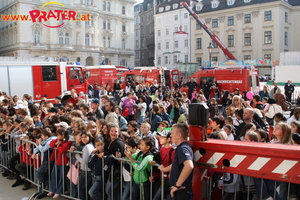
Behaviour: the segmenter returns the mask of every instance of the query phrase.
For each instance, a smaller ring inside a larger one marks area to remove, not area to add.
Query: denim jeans
[[[142,124],[144,121],[145,120],[145,116],[139,116],[138,120],[137,118],[137,123],[140,124]]]
[[[150,200],[150,183],[151,182],[147,181],[140,184],[135,184],[134,182],[133,187],[132,196],[133,198],[131,199],[135,200],[139,200],[140,198],[140,193],[141,191],[142,193],[141,197],[142,196],[144,196],[144,198],[142,197],[142,199],[146,200]]]
[[[273,199],[275,195],[276,196],[276,200],[282,200],[282,199],[276,190],[277,187],[280,185],[280,182],[277,182],[273,180],[264,179],[256,178],[252,178],[254,179],[254,183],[256,192],[256,195],[258,199],[266,199],[270,197],[270,195]],[[276,184],[276,188],[275,187],[275,182]]]
[[[133,181],[131,182],[124,182],[124,188],[122,196],[122,200],[130,200],[130,193],[133,193],[131,192],[133,189]],[[130,187],[131,184],[131,189]]]
[[[50,188],[50,192],[53,192],[57,194],[63,194],[64,190],[63,192],[64,181],[66,176],[68,172],[69,167],[67,166],[58,165],[54,165],[54,166],[51,172]]]
[[[102,185],[103,185],[102,181],[103,181],[101,176],[96,176],[95,179],[96,179],[93,184],[91,188],[89,189],[88,193],[93,200],[102,200],[103,194],[103,190]]]

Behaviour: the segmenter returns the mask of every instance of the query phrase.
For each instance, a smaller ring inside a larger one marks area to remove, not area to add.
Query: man
[[[285,94],[287,98],[287,101],[291,102],[293,91],[294,93],[294,85],[293,85],[291,80],[287,80],[289,81],[285,84],[285,89],[284,87],[285,91]]]
[[[104,114],[102,110],[103,109],[99,109],[99,100],[98,98],[94,98],[93,100],[92,98],[91,105],[92,113],[93,113],[95,114],[97,119],[104,119]]]
[[[184,79],[185,78],[181,77],[179,83],[179,88],[181,88],[184,84]]]
[[[169,182],[170,186],[170,196],[177,200],[188,200],[192,199],[192,179],[194,166],[193,163],[193,152],[191,148],[188,143],[189,127],[186,123],[181,123],[172,125],[172,132],[171,134],[172,142],[176,144],[177,148],[175,154],[172,164],[167,167],[160,166],[159,169],[164,172],[170,172],[170,177]]]
[[[260,110],[263,110],[264,106],[263,108],[263,104],[260,100],[260,96],[258,95],[254,95],[252,101],[252,106],[251,104],[252,108],[256,108]]]
[[[55,104],[53,106],[57,108],[59,108],[59,107],[64,105],[61,103],[62,97],[60,96],[56,96],[55,99]]]
[[[101,95],[101,101],[102,107],[101,108],[104,114],[104,119],[106,117],[107,113],[106,109],[105,108],[105,103],[109,101],[109,97],[107,95],[103,95],[102,97]]]
[[[209,99],[209,91],[210,87],[208,83],[207,84],[207,79],[203,79],[201,83],[201,88],[203,92],[206,99]]]
[[[116,125],[119,126],[119,123],[117,114],[115,112],[116,106],[114,102],[112,101],[107,101],[105,104],[105,108],[108,114],[106,115],[105,120],[107,123],[111,122],[111,123]]]
[[[195,87],[199,87],[199,85],[195,82],[193,78],[191,78],[191,80],[185,84],[183,85],[188,87],[188,97],[191,101],[192,94]]]
[[[275,95],[277,90],[280,91],[281,94],[281,90],[282,89],[278,88],[278,83],[276,82],[273,83],[274,87],[274,88],[271,89],[270,93],[270,97],[274,98],[274,94]]]
[[[116,103],[118,105],[120,101],[119,92],[121,90],[121,86],[120,85],[119,80],[115,80],[115,82],[113,86],[113,92],[114,100]]]
[[[88,122],[87,115],[88,114],[90,109],[88,105],[86,104],[80,104],[79,106],[79,110],[81,110],[83,115],[83,120],[86,122]]]
[[[78,101],[78,96],[75,89],[71,89],[71,95],[69,99],[66,101],[72,103],[74,107],[75,107]]]
[[[213,78],[212,83],[210,85],[211,87],[214,83],[219,90],[218,84],[216,78]]]

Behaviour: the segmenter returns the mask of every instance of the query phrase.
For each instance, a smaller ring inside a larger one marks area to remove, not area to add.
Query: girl
[[[292,121],[299,121],[300,119],[300,107],[296,107],[294,110],[293,116],[291,117],[287,120],[287,124],[289,124],[290,125]]]
[[[192,94],[191,100],[194,100],[192,99],[197,98],[197,94],[198,96],[196,88],[194,88],[192,93],[191,96]]]
[[[145,119],[147,106],[146,101],[146,97],[144,96],[140,96],[139,99],[140,103],[136,106],[138,106],[137,109],[138,111],[139,109],[140,113],[138,120],[137,118],[137,121],[139,124],[145,123],[144,122]]]
[[[172,124],[173,124],[177,123],[179,116],[180,118],[179,107],[180,107],[177,100],[175,98],[171,98],[169,99],[170,105],[167,109],[167,113],[171,116],[170,117]]]
[[[52,140],[50,143],[50,148],[57,148],[52,152],[51,156],[50,161],[54,161],[55,159],[55,164],[51,172],[50,189],[49,187],[50,192],[46,196],[50,196],[54,195],[53,198],[57,198],[63,193],[64,177],[66,177],[66,175],[68,171],[68,166],[67,166],[69,159],[66,155],[67,150],[70,148],[71,143],[72,142],[67,140],[69,140],[69,136],[67,132],[66,132],[64,128],[59,128],[57,131],[57,139]]]
[[[91,198],[94,199],[102,199],[102,195],[103,187],[102,188],[103,178],[104,174],[102,174],[102,170],[104,163],[104,158],[103,160],[104,152],[104,141],[103,137],[99,137],[94,139],[95,148],[92,152],[92,156],[93,155],[88,164],[88,167],[93,170],[94,178],[93,184],[89,190],[88,192]]]
[[[209,112],[209,116],[211,119],[218,114],[218,106],[217,102],[215,98],[211,98],[210,101]]]
[[[97,119],[96,124],[97,126],[97,130],[98,129],[101,134],[102,132],[103,126],[107,124],[105,120],[103,119]]]
[[[278,123],[275,128],[273,134],[276,138],[276,140],[272,140],[271,143],[275,143],[288,144],[295,144],[293,140],[292,139],[291,129],[289,125],[286,123]]]
[[[99,130],[96,123],[93,121],[89,121],[87,125],[86,129],[90,132],[94,139],[98,137],[99,137],[100,133],[99,134]]]
[[[113,195],[113,199],[117,200],[121,200],[120,193],[120,180],[119,182],[120,176],[120,163],[112,157],[120,157],[120,152],[124,152],[124,143],[120,137],[120,134],[118,125],[112,124],[109,129],[109,133],[110,141],[107,143],[105,143],[105,148],[108,162],[111,162],[111,166],[109,167],[113,167],[113,173],[114,174],[109,174],[114,177],[114,181],[113,184],[110,183],[110,179],[108,180],[107,185],[106,192],[107,190],[107,195],[111,197],[112,190],[113,191],[114,191]],[[112,170],[108,169],[108,173]]]
[[[235,140],[235,132],[232,126],[230,125],[225,125],[224,128],[225,133],[226,132],[228,139],[229,140]]]
[[[123,111],[122,116],[127,117],[128,119],[128,121],[130,121],[134,119],[134,111],[133,106],[135,103],[135,101],[133,99],[133,94],[132,92],[128,92],[127,94],[127,98],[123,101],[122,107],[124,108]]]
[[[76,154],[75,156],[78,161],[79,161],[80,165],[80,171],[78,183],[80,192],[79,193],[79,199],[84,199],[82,200],[88,199],[86,196],[87,193],[89,188],[91,187],[92,183],[91,169],[89,167],[88,169],[88,164],[89,158],[91,154],[94,149],[94,147],[92,143],[93,137],[90,132],[85,130],[81,134],[81,142],[83,147],[81,156],[80,154]]]
[[[244,141],[253,142],[259,142],[258,136],[256,132],[252,131],[247,131],[249,132],[246,132],[245,136]]]
[[[237,140],[243,141],[246,133],[248,131],[255,131],[256,129],[256,128],[255,124],[251,123],[249,123],[245,125],[242,130],[239,136],[237,136]]]
[[[139,194],[140,190],[140,186],[143,189],[144,197],[145,200],[150,200],[150,183],[149,181],[150,173],[149,173],[151,169],[150,162],[153,161],[153,155],[150,151],[154,146],[154,141],[153,137],[149,136],[147,136],[141,140],[139,147],[140,147],[140,152],[133,155],[131,155],[131,152],[127,149],[126,148],[125,154],[129,159],[132,166],[134,170],[133,179],[135,184],[133,186],[133,199],[139,199],[140,195]],[[141,161],[141,163],[136,163],[135,160]]]
[[[295,133],[300,134],[300,122],[296,121],[292,121],[294,122],[291,122],[291,131],[293,135]]]

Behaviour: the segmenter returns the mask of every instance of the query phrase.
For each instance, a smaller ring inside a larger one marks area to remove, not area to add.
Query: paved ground
[[[21,200],[25,197],[29,197],[34,193],[36,192],[36,188],[34,187],[26,191],[23,191],[22,189],[23,185],[13,188],[10,186],[16,181],[14,180],[9,180],[1,176],[1,173],[0,175],[0,200]],[[49,200],[53,198],[49,197],[46,197],[42,199],[45,200]],[[57,199],[60,200],[66,199],[61,197]]]

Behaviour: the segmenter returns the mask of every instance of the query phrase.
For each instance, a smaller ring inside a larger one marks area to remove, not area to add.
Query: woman
[[[275,99],[271,98],[268,99],[269,108],[266,110],[268,111],[264,111],[266,119],[269,124],[269,125],[273,126],[274,124],[274,120],[275,114],[279,113],[283,113],[281,106],[277,105]]]
[[[270,98],[270,97],[267,86],[265,84],[263,87],[263,90],[259,91],[259,95],[261,99],[264,97]]]
[[[299,121],[300,119],[300,107],[298,107],[294,109],[294,113],[292,117],[291,117],[287,120],[287,124],[289,124],[290,125],[292,121]]]
[[[167,112],[170,116],[172,124],[178,123],[177,122],[180,115],[179,111],[179,107],[180,107],[177,100],[173,98],[170,98],[169,103],[170,101],[170,105],[167,109]]]
[[[133,94],[132,92],[128,92],[127,94],[127,98],[123,101],[122,106],[124,108],[123,111],[122,116],[127,117],[128,121],[134,120],[134,112],[133,105],[135,105],[135,101],[133,99]]]
[[[225,90],[222,97],[222,109],[223,115],[226,119],[227,115],[226,117],[226,111],[225,111],[227,104],[229,93],[229,91],[227,90]]]
[[[286,100],[285,96],[281,93],[281,90],[276,90],[276,94],[275,92],[274,98],[276,101],[276,103],[282,107],[283,111],[287,111],[288,109],[288,108],[286,104]]]
[[[139,102],[140,102],[137,106],[136,111],[137,109],[136,113],[139,113],[139,116],[137,117],[137,121],[140,125],[141,124],[143,123],[145,119],[147,106],[146,101],[146,97],[144,96],[140,96],[139,98]]]

